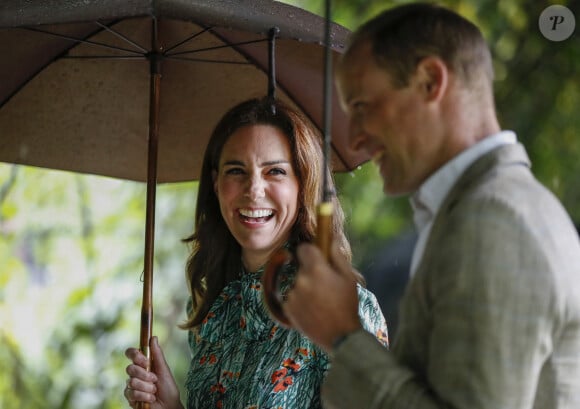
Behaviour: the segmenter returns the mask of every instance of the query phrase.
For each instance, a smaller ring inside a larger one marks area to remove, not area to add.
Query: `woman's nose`
[[[251,175],[248,179],[246,194],[250,199],[254,200],[262,198],[265,196],[265,182],[261,176],[262,175]]]

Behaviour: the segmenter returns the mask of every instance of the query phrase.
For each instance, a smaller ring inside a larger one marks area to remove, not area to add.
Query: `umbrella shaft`
[[[151,360],[149,344],[152,334],[153,309],[152,304],[153,273],[155,216],[155,207],[157,176],[157,165],[159,130],[160,93],[161,79],[161,67],[162,55],[157,40],[157,31],[156,20],[153,19],[152,33],[153,52],[150,56],[150,99],[147,181],[146,219],[144,273],[140,342],[140,348],[149,361],[147,370],[151,370]],[[137,405],[139,409],[149,409],[149,403],[141,402]]]

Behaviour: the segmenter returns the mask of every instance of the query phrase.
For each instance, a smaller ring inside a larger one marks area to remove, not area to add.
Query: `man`
[[[573,224],[558,200],[532,176],[528,156],[513,132],[501,130],[494,110],[492,61],[488,47],[476,26],[448,9],[426,4],[409,4],[389,10],[362,26],[353,36],[350,45],[336,71],[341,100],[350,118],[350,143],[353,149],[363,149],[372,154],[384,181],[384,192],[389,195],[409,195],[419,236],[413,257],[411,278],[401,303],[398,333],[390,352],[362,329],[357,314],[357,297],[349,270],[351,266],[334,251],[329,264],[315,246],[306,244],[297,249],[301,266],[295,285],[282,308],[293,325],[332,354],[333,363],[321,391],[327,408],[452,408],[567,409],[580,408],[580,242]]]

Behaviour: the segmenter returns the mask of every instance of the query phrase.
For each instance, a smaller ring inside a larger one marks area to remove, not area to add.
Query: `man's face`
[[[366,43],[356,48],[339,67],[337,81],[340,98],[344,110],[348,113],[350,122],[349,142],[352,149],[367,151],[379,168],[384,182],[384,193],[394,196],[413,193],[430,174],[435,158],[436,150],[434,134],[439,130],[432,129],[433,107],[426,97],[420,77],[414,74],[410,75],[408,85],[398,88],[394,86],[390,76],[383,68],[377,66],[371,52],[370,44]]]

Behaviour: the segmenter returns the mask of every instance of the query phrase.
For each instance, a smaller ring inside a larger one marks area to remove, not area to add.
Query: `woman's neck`
[[[271,254],[269,251],[267,254],[259,253],[261,254],[249,254],[246,252],[242,252],[242,263],[246,271],[251,272],[255,272],[267,263]]]

